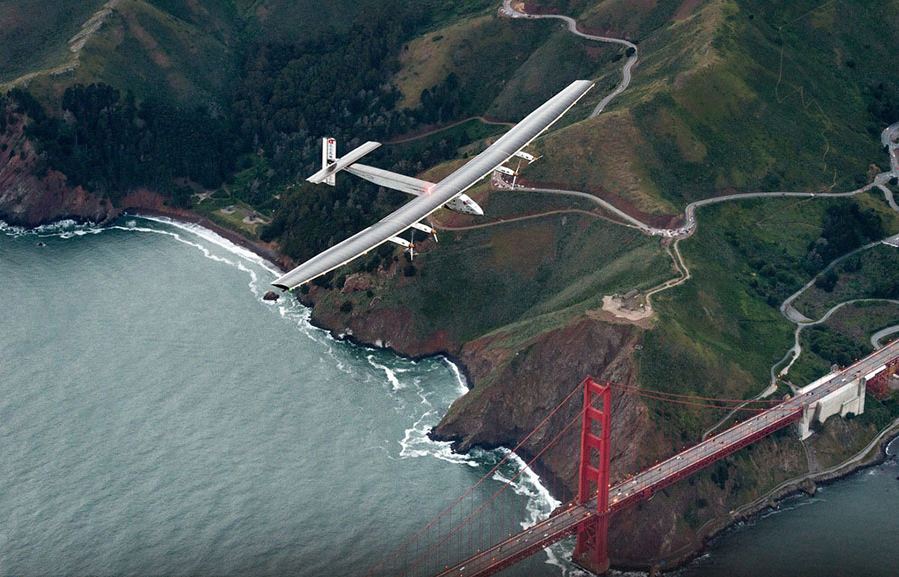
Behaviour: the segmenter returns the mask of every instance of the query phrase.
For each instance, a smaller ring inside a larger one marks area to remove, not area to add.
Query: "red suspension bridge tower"
[[[595,574],[602,574],[608,570],[607,537],[609,518],[610,438],[611,426],[611,386],[597,384],[591,377],[587,377],[582,384],[584,388],[584,405],[582,426],[578,499],[578,504],[587,505],[595,495],[596,501],[596,515],[590,520],[578,526],[576,547],[574,553],[574,559],[577,563]]]

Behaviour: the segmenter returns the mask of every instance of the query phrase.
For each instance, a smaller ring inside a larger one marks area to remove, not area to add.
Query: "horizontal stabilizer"
[[[414,195],[419,195],[427,193],[436,185],[433,183],[404,175],[358,163],[346,168],[346,171],[381,186]]]
[[[346,168],[361,158],[379,147],[380,143],[372,141],[368,141],[345,155],[326,167],[307,178],[307,181],[318,184],[324,181],[330,176]]]

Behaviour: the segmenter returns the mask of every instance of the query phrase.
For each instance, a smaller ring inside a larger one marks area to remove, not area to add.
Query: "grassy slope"
[[[31,90],[38,95],[58,97],[72,83],[105,82],[124,91],[131,89],[139,98],[151,95],[173,99],[189,105],[208,105],[224,101],[234,57],[232,51],[237,31],[234,26],[234,8],[210,0],[190,4],[191,8],[181,7],[170,12],[161,7],[143,0],[122,0],[100,30],[89,39],[80,54],[81,65],[71,74],[56,77],[42,76],[32,81]]]
[[[440,244],[426,246],[426,251],[415,258],[415,264],[419,272],[415,277],[378,294],[383,298],[378,306],[408,308],[415,320],[414,325],[423,337],[441,329],[455,342],[465,342],[503,327],[515,337],[505,344],[513,346],[543,332],[562,326],[588,309],[600,306],[602,295],[639,286],[647,287],[671,276],[670,263],[649,237],[586,215],[566,214],[466,231],[440,233]],[[491,203],[498,217],[520,215],[520,198]],[[554,199],[542,209],[558,209],[558,201]],[[344,295],[332,295],[337,305]],[[368,299],[359,293],[358,298],[367,305]],[[528,211],[535,203],[527,202]],[[491,196],[511,194],[499,192]]]
[[[294,0],[234,0],[248,26],[247,33],[273,40],[296,40],[299,35],[312,35],[332,30],[343,31],[354,22],[352,16],[372,7],[383,5],[383,0],[305,0],[301,2]],[[446,2],[438,8],[439,12],[433,15],[436,22],[452,21],[466,17],[472,13],[494,8],[493,0],[461,0],[454,2]]]
[[[791,3],[787,13],[763,9],[751,0],[723,5],[716,35],[710,46],[709,64],[686,75],[659,67],[659,73],[667,72],[674,89],[659,92],[634,109],[642,131],[662,163],[653,173],[664,195],[673,201],[686,202],[726,189],[749,190],[823,189],[831,186],[852,187],[864,179],[864,169],[870,161],[883,161],[876,139],[868,131],[866,105],[861,94],[864,87],[890,78],[891,73],[880,64],[899,40],[899,20],[880,16],[894,11],[895,2],[834,2],[810,12],[811,2]],[[704,154],[695,155],[677,135],[678,126],[684,126],[703,143]],[[868,48],[853,39],[858,30],[870,30]],[[846,63],[857,62],[852,69]]]
[[[615,193],[644,204],[629,182],[650,180],[642,188],[644,192],[676,206],[726,190],[809,190],[853,187],[865,180],[866,167],[873,161],[886,166],[866,110],[865,88],[891,79],[890,54],[899,40],[899,21],[895,1],[863,2],[844,0],[813,10],[810,2],[790,3],[788,10],[772,10],[750,0],[707,2],[689,18],[672,22],[640,38],[641,61],[635,71],[632,86],[612,109],[628,108],[630,113],[608,121],[602,132],[583,126],[581,140],[592,141],[594,150],[606,152],[619,132],[639,132],[630,166],[599,166],[596,177]],[[567,163],[543,168],[546,180],[565,181]]]
[[[81,29],[81,25],[97,10],[103,6],[106,0],[32,0],[28,2],[0,2],[0,82],[9,82],[20,76],[36,70],[55,67],[71,58],[72,54],[69,50],[69,40]]]
[[[615,49],[603,47],[573,37],[553,22],[514,20],[499,17],[492,12],[464,20],[433,31],[409,43],[402,56],[403,67],[398,73],[394,82],[403,95],[402,106],[415,107],[423,90],[435,86],[451,73],[458,75],[470,102],[466,113],[491,116],[504,120],[517,121],[568,83],[579,78],[593,78],[611,64]]]
[[[672,22],[670,26],[657,29],[640,43],[641,59],[633,72],[631,86],[609,105],[600,117],[569,127],[566,132],[549,135],[537,148],[551,151],[540,165],[536,165],[529,171],[528,178],[536,181],[557,183],[571,187],[600,186],[623,198],[644,212],[675,214],[680,208],[660,186],[668,182],[657,182],[659,170],[664,166],[661,155],[649,144],[655,133],[646,134],[634,109],[660,92],[670,91],[675,76],[682,71],[698,69],[714,60],[710,47],[721,19],[721,7],[712,3],[697,16],[685,22]],[[671,127],[691,159],[699,158],[705,153],[700,140],[681,123],[669,117],[657,122],[656,130]],[[620,62],[599,79],[591,102],[597,101],[611,91],[621,79]],[[606,30],[607,26],[594,23],[587,17],[587,27]],[[609,3],[600,3],[596,10],[609,10]]]

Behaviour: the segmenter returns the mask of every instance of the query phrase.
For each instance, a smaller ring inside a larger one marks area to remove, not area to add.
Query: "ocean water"
[[[442,357],[416,361],[338,341],[308,323],[308,311],[289,297],[272,304],[261,299],[277,272],[260,259],[201,228],[162,220],[134,218],[106,228],[64,223],[27,232],[0,224],[0,575],[363,575],[476,482],[496,459],[495,453],[471,457],[452,454],[447,444],[430,441],[425,434],[466,387],[457,368]],[[519,523],[527,523],[551,504],[535,476],[526,474],[517,489]],[[538,555],[511,573],[559,575],[565,572],[556,556]],[[481,486],[484,494],[500,487],[497,479]]]
[[[841,577],[899,577],[899,463],[893,458],[881,465],[861,471],[832,485],[821,487],[814,497],[800,496],[785,500],[777,510],[767,512],[755,520],[732,530],[713,542],[708,553],[674,575],[678,577]],[[899,449],[899,443],[893,442],[893,450]]]

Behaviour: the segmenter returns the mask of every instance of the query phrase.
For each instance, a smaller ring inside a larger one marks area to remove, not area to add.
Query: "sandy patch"
[[[601,321],[612,322],[620,324],[634,324],[643,328],[651,328],[649,319],[654,314],[651,305],[647,303],[644,309],[635,311],[624,309],[621,300],[612,296],[603,296],[603,308],[586,312],[587,316]]]

